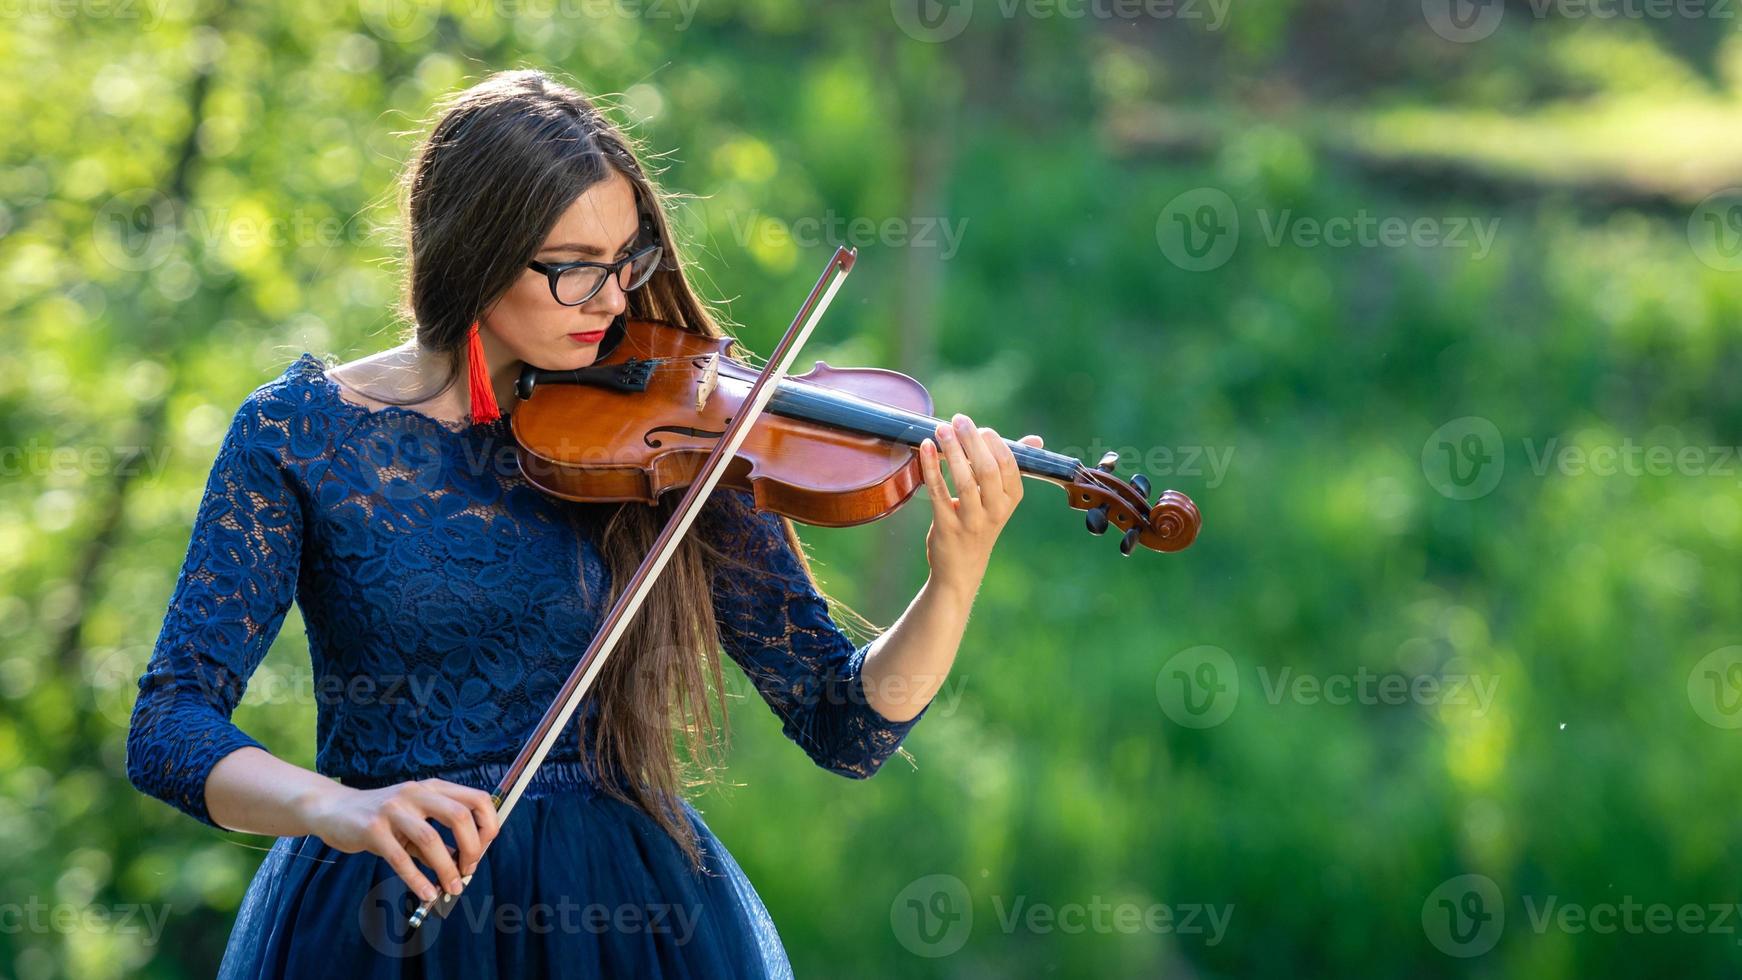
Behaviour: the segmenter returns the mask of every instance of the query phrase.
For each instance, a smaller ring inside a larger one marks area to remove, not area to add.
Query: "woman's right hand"
[[[439,895],[437,886],[413,864],[414,855],[434,871],[449,893],[458,895],[462,875],[472,875],[483,852],[498,832],[497,813],[488,792],[439,779],[425,779],[399,783],[377,789],[362,789],[334,784],[306,804],[305,819],[311,833],[345,854],[366,851],[382,856],[422,901],[434,901]],[[435,819],[452,830],[458,853],[452,854],[430,820]]]

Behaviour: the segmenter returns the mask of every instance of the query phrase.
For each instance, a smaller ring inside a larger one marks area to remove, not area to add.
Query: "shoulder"
[[[306,410],[319,401],[323,384],[332,385],[325,375],[328,364],[312,353],[304,352],[276,377],[254,388],[242,401],[237,411],[235,420],[237,424],[257,424],[268,420],[284,418],[298,409]]]
[[[286,464],[294,456],[311,456],[324,450],[326,434],[331,432],[336,399],[332,395],[332,382],[326,378],[326,362],[306,351],[273,379],[255,388],[244,398],[234,414],[226,440],[229,450]]]

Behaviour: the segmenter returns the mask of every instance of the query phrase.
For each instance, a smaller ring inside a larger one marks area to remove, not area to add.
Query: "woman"
[[[511,821],[499,828],[488,794],[593,636],[614,592],[638,567],[674,504],[578,505],[543,496],[516,472],[506,417],[520,366],[583,368],[621,337],[623,315],[658,318],[710,336],[724,336],[685,279],[659,195],[627,139],[582,95],[532,70],[497,74],[453,99],[406,172],[409,342],[330,371],[309,353],[244,401],[218,454],[159,641],[142,680],[128,741],[128,774],[139,788],[220,829],[279,836],[246,895],[223,961],[221,976],[764,976],[790,973],[778,936],[753,888],[683,796],[689,765],[709,772],[721,649],[747,673],[792,738],[822,767],[864,779],[899,747],[947,676],[994,541],[1023,494],[1013,455],[1002,439],[959,415],[920,454],[935,520],[926,542],[932,574],[896,626],[858,647],[832,621],[789,520],[751,509],[749,493],[717,489],[607,666],[575,725],[542,767]],[[302,607],[317,681],[316,772],[279,760],[229,720],[294,599]],[[452,913],[407,934],[405,914],[473,874]],[[960,498],[944,484],[940,449]]]

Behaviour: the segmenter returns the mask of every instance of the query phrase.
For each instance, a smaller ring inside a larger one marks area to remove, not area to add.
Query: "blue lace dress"
[[[350,786],[369,787],[430,776],[491,790],[595,634],[611,584],[596,545],[605,506],[560,502],[531,487],[517,471],[508,420],[472,425],[445,423],[408,409],[372,410],[344,399],[321,361],[306,352],[280,376],[249,395],[232,422],[212,469],[164,625],[140,685],[127,744],[128,773],[135,786],[214,827],[203,793],[209,771],[225,754],[260,743],[231,723],[231,714],[295,600],[306,623],[317,702],[317,770]],[[222,962],[221,977],[762,976],[791,974],[766,908],[731,856],[686,803],[705,861],[699,874],[675,842],[643,811],[602,794],[582,771],[579,738],[559,741],[451,914],[408,933],[402,923],[417,899],[380,856],[342,853],[313,836],[278,838],[247,890]],[[714,575],[712,596],[725,652],[745,671],[791,737],[817,764],[845,776],[870,777],[919,720],[893,724],[866,703],[859,673],[866,651],[841,632],[805,576],[776,516],[752,510],[748,493],[721,487],[692,526],[764,571]]]

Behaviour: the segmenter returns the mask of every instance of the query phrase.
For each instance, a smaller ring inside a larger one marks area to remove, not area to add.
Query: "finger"
[[[454,835],[456,867],[462,875],[470,873],[482,855],[482,848],[472,812],[464,805],[432,789],[421,798],[427,814],[448,826]]]
[[[482,846],[487,848],[499,834],[499,813],[491,794],[486,791],[444,781],[436,780],[440,790],[458,801],[472,812]]]
[[[440,891],[415,865],[409,854],[390,830],[384,830],[380,839],[373,848],[405,882],[422,901],[433,902],[440,896]]]
[[[999,505],[1004,492],[997,459],[991,447],[990,429],[986,427],[973,427],[963,440],[964,446],[974,470],[983,501],[989,508]]]
[[[487,847],[499,832],[499,815],[491,795],[487,791],[439,779],[429,779],[424,782],[437,792],[457,802],[472,814],[481,845]]]
[[[978,487],[971,465],[962,446],[962,437],[956,426],[946,424],[940,427],[940,443],[949,466],[950,476],[956,487],[959,507],[964,516],[971,516],[980,512],[982,508]],[[959,420],[967,417],[958,414],[955,418]]]
[[[1013,501],[1018,500],[1022,493],[1022,474],[1012,449],[994,429],[988,429],[989,437],[989,444],[992,448],[1007,496]]]
[[[979,429],[980,441],[987,457],[986,466],[991,478],[983,483],[988,506],[1001,508],[1013,506],[1013,498],[1020,493],[1020,474],[1010,448],[993,427],[986,426]]]
[[[921,445],[921,466],[923,478],[934,507],[934,521],[954,521],[956,517],[955,505],[941,472],[937,444],[932,439],[925,439]]]
[[[391,819],[401,839],[407,842],[408,848],[422,859],[424,864],[435,872],[437,881],[450,893],[457,895],[460,875],[453,859],[440,835],[422,814],[408,808],[395,811]]]

